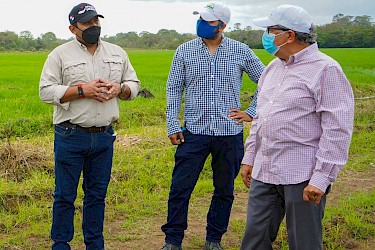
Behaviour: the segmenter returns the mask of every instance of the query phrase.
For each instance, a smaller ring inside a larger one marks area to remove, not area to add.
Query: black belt
[[[65,121],[57,125],[63,126],[69,128],[73,128],[75,129],[84,131],[92,133],[99,133],[107,131],[111,126],[112,125],[99,127],[92,126],[94,127],[83,127],[72,123],[68,121]]]

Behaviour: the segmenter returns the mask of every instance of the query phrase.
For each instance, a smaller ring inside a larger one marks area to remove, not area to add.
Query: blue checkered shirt
[[[260,76],[264,68],[264,65],[248,46],[232,39],[223,36],[222,42],[212,56],[201,38],[197,38],[181,45],[177,49],[174,56],[169,75],[167,85],[167,108],[166,113],[167,119],[168,135],[174,134],[181,131],[180,126],[180,122],[178,116],[181,108],[183,92],[185,91],[184,105],[184,122],[187,128],[191,133],[203,135],[220,136],[236,135],[243,130],[243,124],[237,124],[236,121],[228,117],[230,109],[241,109],[240,98],[240,94],[243,72],[245,71],[253,82],[257,83]],[[256,103],[256,95],[251,105],[245,112],[252,117],[255,117]]]

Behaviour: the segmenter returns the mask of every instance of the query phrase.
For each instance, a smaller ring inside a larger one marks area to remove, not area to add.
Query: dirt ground
[[[139,229],[134,231],[122,229],[121,225],[124,219],[120,218],[114,222],[107,222],[105,226],[109,233],[111,239],[107,238],[106,245],[106,249],[111,250],[156,250],[161,248],[164,242],[164,234],[159,228],[164,222],[166,215],[161,215],[157,218],[152,218],[145,223],[145,227],[143,233],[139,233]],[[360,172],[348,170],[342,171],[334,185],[332,191],[328,196],[327,201],[327,206],[340,203],[338,198],[342,195],[349,195],[357,192],[374,190],[375,186],[374,178],[375,174],[375,165],[368,170]],[[190,204],[189,211],[189,225],[186,231],[183,243],[183,249],[187,250],[202,249],[205,237],[205,230],[206,212],[209,206],[210,197],[208,194],[207,197],[201,197]],[[238,220],[245,220],[248,194],[244,192],[235,194],[235,199],[231,215],[231,222]],[[224,236],[222,242],[223,246],[227,249],[235,249],[230,246],[238,246],[241,240],[233,225],[234,223],[230,223],[230,227],[228,231]],[[355,242],[350,249],[358,250],[375,249],[375,245],[373,241],[368,243]],[[79,246],[73,246],[73,249],[84,249],[82,244]]]

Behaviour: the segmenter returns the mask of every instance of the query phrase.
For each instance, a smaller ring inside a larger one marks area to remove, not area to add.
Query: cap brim
[[[219,20],[219,19],[209,12],[205,11],[207,10],[202,10],[200,11],[194,11],[193,14],[195,15],[200,14],[201,18],[206,21],[214,21]]]
[[[99,14],[93,13],[89,14],[84,17],[83,17],[76,22],[85,23],[91,20],[92,18],[97,17],[103,18],[105,17]]]
[[[261,18],[257,18],[252,20],[253,23],[257,26],[265,28],[277,25],[276,23],[271,20],[267,17],[263,17]]]

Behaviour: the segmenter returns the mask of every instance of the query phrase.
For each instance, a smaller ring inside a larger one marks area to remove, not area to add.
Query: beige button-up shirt
[[[85,46],[75,39],[74,40],[59,46],[50,53],[44,65],[40,80],[39,91],[40,97],[43,102],[56,105],[54,107],[53,123],[56,124],[66,121],[85,127],[98,126],[107,126],[119,118],[119,98],[113,98],[103,103],[93,99],[87,98],[77,99],[69,102],[61,103],[60,100],[70,86],[76,86],[81,83],[85,83],[99,78],[113,82],[118,83],[124,82],[131,90],[131,95],[129,99],[135,98],[139,91],[140,83],[126,53],[123,49],[116,45],[100,40],[94,55],[90,54]]]

